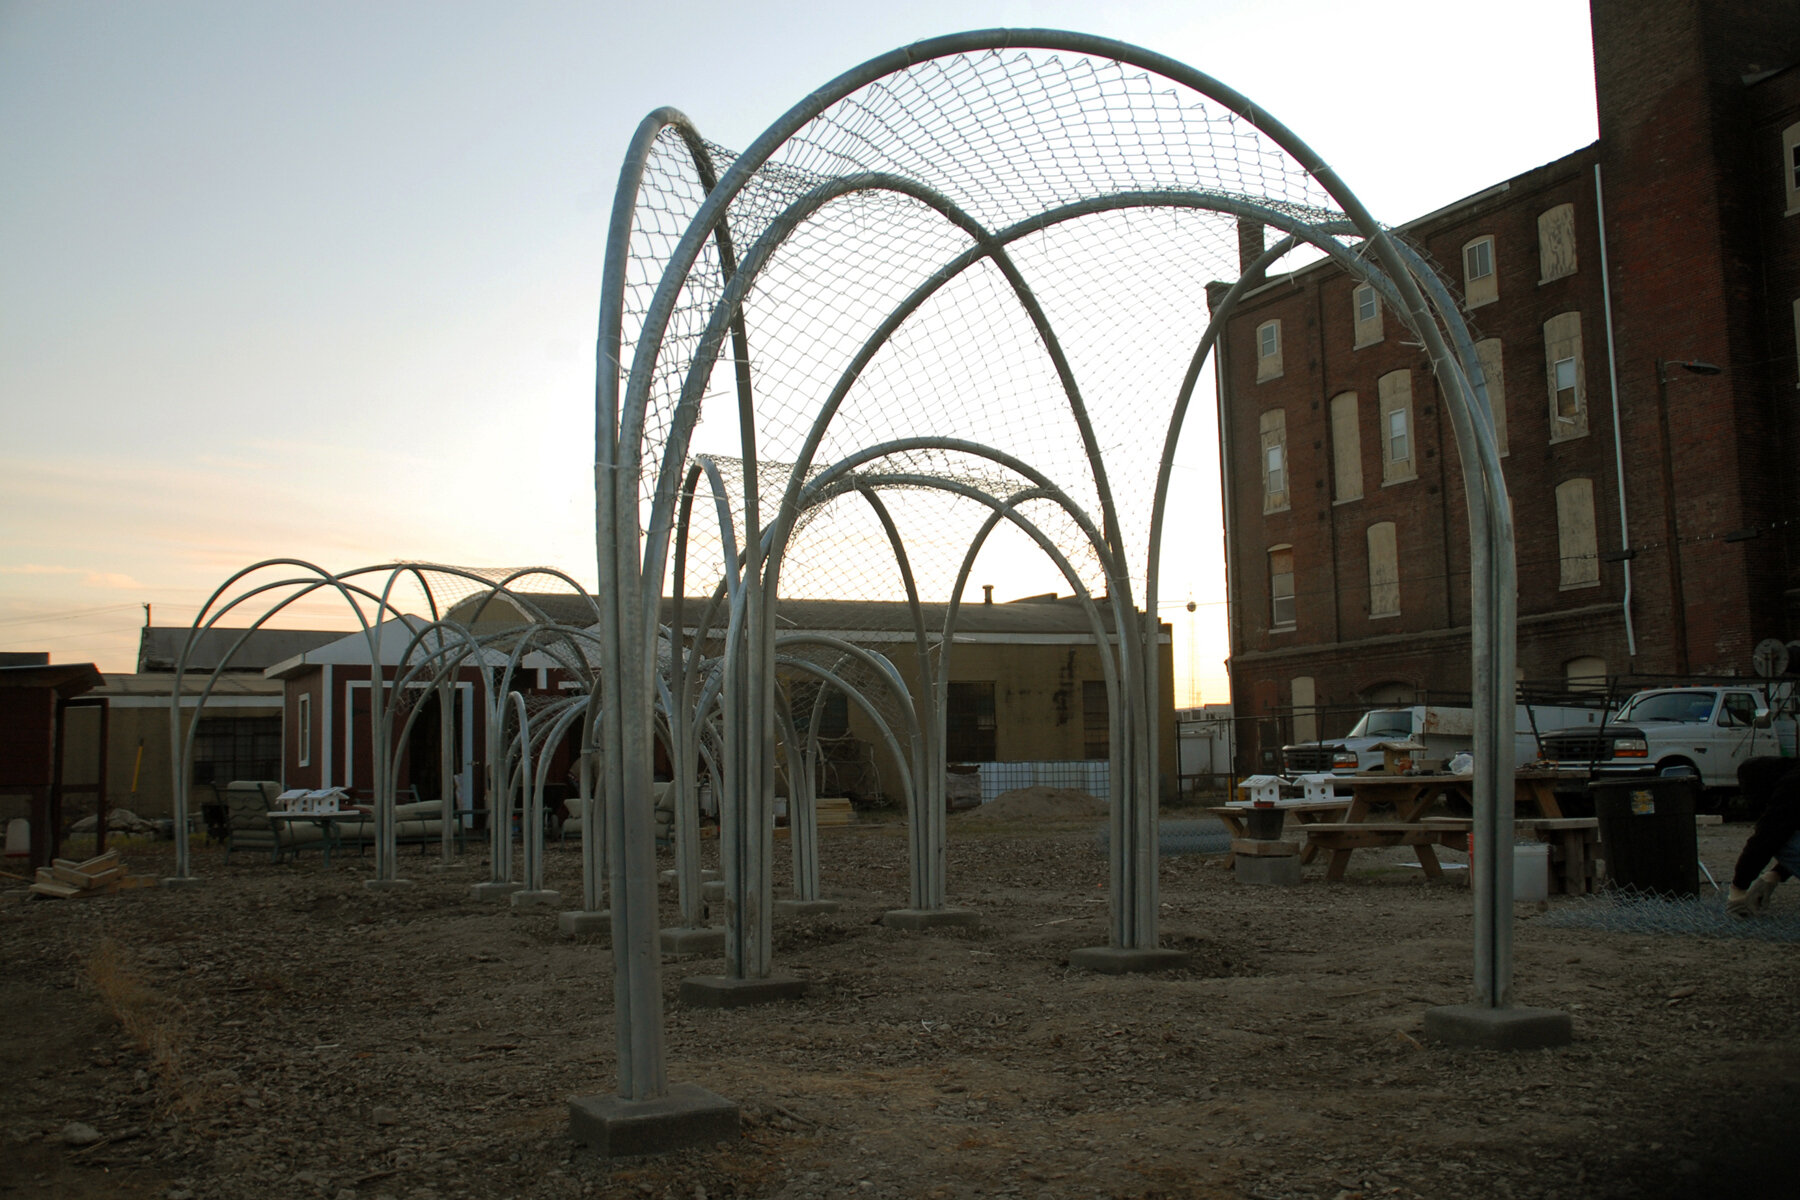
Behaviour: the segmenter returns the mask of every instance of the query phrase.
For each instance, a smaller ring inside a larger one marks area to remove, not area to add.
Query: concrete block
[[[722,881],[710,880],[702,882],[701,887],[702,900],[708,904],[721,902],[724,898],[725,892],[725,885]]]
[[[479,900],[498,899],[509,895],[515,891],[522,890],[523,884],[515,882],[499,882],[489,881],[472,885],[470,890],[472,898]]]
[[[689,977],[679,982],[678,997],[681,1003],[694,1007],[717,1008],[735,1008],[797,999],[804,994],[808,986],[807,980],[787,975],[776,975],[755,979],[742,979],[719,975]]]
[[[573,910],[558,914],[558,930],[566,936],[575,937],[604,936],[610,937],[612,925],[610,910],[589,911]]]
[[[1070,952],[1070,965],[1085,970],[1112,975],[1143,973],[1181,968],[1187,965],[1192,956],[1184,952],[1157,948],[1139,949],[1106,946],[1081,948]]]
[[[841,906],[839,901],[824,899],[811,900],[779,899],[774,902],[774,911],[776,915],[787,916],[806,916],[837,912]]]
[[[1569,1014],[1558,1010],[1518,1007],[1492,1008],[1475,1004],[1433,1007],[1424,1013],[1424,1032],[1429,1039],[1449,1045],[1496,1050],[1528,1050],[1567,1045],[1572,1039],[1572,1023]]]
[[[561,904],[562,897],[560,891],[550,890],[518,890],[511,893],[509,900],[513,908],[533,908],[554,907]]]
[[[721,954],[725,944],[725,930],[721,927],[679,927],[660,929],[659,944],[661,953],[673,956],[689,956]]]
[[[1293,856],[1267,857],[1238,856],[1234,859],[1233,868],[1236,881],[1242,884],[1274,886],[1295,886],[1301,883],[1300,858]]]
[[[607,1158],[653,1154],[735,1138],[739,1129],[739,1113],[736,1104],[692,1084],[671,1084],[662,1097],[650,1100],[629,1100],[611,1095],[574,1098],[569,1101],[570,1131],[576,1144],[591,1147]]]
[[[161,878],[160,886],[167,888],[183,888],[199,886],[204,882],[201,877],[191,876],[173,876]]]
[[[946,908],[937,910],[904,909],[888,911],[881,918],[881,924],[889,928],[915,931],[941,927],[970,927],[979,926],[981,919],[978,911],[964,908]]]
[[[397,879],[367,879],[363,881],[364,888],[373,891],[398,891],[412,888],[413,884],[411,880]]]

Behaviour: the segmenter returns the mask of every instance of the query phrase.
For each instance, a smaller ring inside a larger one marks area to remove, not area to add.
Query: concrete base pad
[[[160,885],[167,888],[181,888],[199,886],[204,882],[201,877],[191,876],[174,876],[161,878]]]
[[[362,882],[365,889],[375,891],[393,891],[410,889],[413,885],[412,881],[404,879],[394,878],[396,879],[367,879]]]
[[[758,979],[741,979],[724,976],[696,976],[683,979],[679,985],[678,998],[681,1003],[695,1007],[732,1008],[798,999],[807,989],[808,981],[794,976],[773,975]]]
[[[723,900],[725,893],[725,884],[721,881],[703,881],[701,885],[701,892],[702,900],[707,903],[715,903]]]
[[[661,953],[678,956],[719,954],[723,952],[725,941],[725,931],[723,927],[677,927],[662,929],[658,937]]]
[[[775,915],[796,916],[814,915],[835,912],[841,907],[839,901],[823,899],[813,900],[779,899],[774,902]]]
[[[1189,963],[1191,956],[1185,952],[1155,948],[1143,949],[1104,946],[1075,949],[1070,955],[1070,965],[1080,969],[1107,974],[1133,974],[1182,968]]]
[[[710,1144],[737,1136],[740,1118],[736,1104],[692,1084],[671,1084],[663,1096],[653,1100],[633,1101],[610,1095],[574,1098],[569,1101],[570,1133],[577,1144],[592,1147],[605,1157],[656,1154],[691,1146]]]
[[[510,894],[510,904],[516,908],[530,908],[553,907],[560,905],[562,898],[560,891],[550,890],[518,890]]]
[[[490,881],[472,885],[470,890],[472,898],[479,900],[496,899],[504,897],[522,889],[523,885],[516,882],[501,882]]]
[[[1302,880],[1299,857],[1254,857],[1239,855],[1234,858],[1233,869],[1236,881],[1242,884],[1272,886],[1297,886]]]
[[[575,910],[562,912],[558,916],[558,927],[560,932],[566,936],[577,936],[610,935],[612,926],[610,910],[592,911]]]
[[[940,927],[978,927],[982,921],[978,910],[962,908],[946,908],[937,910],[899,909],[883,913],[880,923],[889,928],[905,930],[922,930]]]
[[[1569,1014],[1558,1010],[1520,1007],[1495,1008],[1470,1004],[1436,1007],[1425,1011],[1424,1031],[1428,1039],[1451,1045],[1498,1050],[1528,1050],[1567,1045],[1572,1039],[1572,1023]]]

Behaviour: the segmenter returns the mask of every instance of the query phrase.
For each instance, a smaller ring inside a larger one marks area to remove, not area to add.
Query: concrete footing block
[[[577,937],[601,935],[610,936],[612,926],[610,910],[589,911],[573,910],[558,914],[558,929],[564,936]]]
[[[515,882],[504,882],[488,881],[472,885],[470,890],[472,898],[479,900],[487,900],[503,898],[516,891],[522,890],[523,884]]]
[[[1191,956],[1185,952],[1156,948],[1138,949],[1119,947],[1103,946],[1076,949],[1070,953],[1070,966],[1099,973],[1119,975],[1144,973],[1183,968],[1190,962]]]
[[[570,1131],[576,1144],[591,1147],[607,1158],[654,1154],[735,1138],[739,1128],[739,1110],[735,1104],[707,1090],[688,1084],[671,1084],[662,1097],[650,1100],[629,1100],[610,1095],[574,1098],[569,1101]]]
[[[160,886],[167,888],[183,888],[200,886],[203,882],[202,877],[192,876],[173,876],[161,878]]]
[[[364,879],[363,884],[365,889],[373,891],[400,891],[409,889],[414,886],[411,880],[397,878],[393,879]]]
[[[1572,1022],[1568,1013],[1553,1009],[1518,1007],[1492,1008],[1476,1004],[1433,1007],[1424,1013],[1424,1031],[1428,1039],[1449,1045],[1494,1050],[1532,1050],[1566,1045],[1572,1041]]]
[[[1272,857],[1237,856],[1234,860],[1233,869],[1236,881],[1241,884],[1268,886],[1297,886],[1303,881],[1299,858],[1290,856]]]
[[[977,910],[962,908],[945,908],[936,910],[906,909],[892,910],[882,915],[880,923],[889,928],[915,931],[943,927],[973,927],[981,925],[981,916]]]
[[[725,891],[725,885],[722,881],[711,880],[701,882],[701,896],[703,901],[708,904],[720,902],[724,899]]]
[[[659,933],[659,945],[662,953],[673,956],[687,956],[710,955],[722,953],[725,945],[725,931],[723,927],[676,927],[662,929]]]
[[[804,994],[808,986],[807,980],[789,975],[775,975],[754,979],[709,975],[689,977],[680,982],[678,996],[679,1002],[693,1007],[716,1008],[732,1008],[773,1003],[797,999]]]
[[[779,899],[774,902],[774,911],[776,915],[787,916],[808,916],[836,912],[842,907],[838,901],[826,899],[805,900],[791,899]]]
[[[533,908],[554,907],[560,905],[562,898],[560,891],[550,890],[517,890],[510,895],[509,902],[515,908]]]

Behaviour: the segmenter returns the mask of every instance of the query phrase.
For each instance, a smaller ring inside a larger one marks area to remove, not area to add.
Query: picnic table
[[[1285,819],[1291,817],[1295,823],[1302,827],[1330,820],[1342,820],[1353,801],[1340,799],[1329,801],[1277,801],[1272,807],[1283,814]],[[1209,808],[1208,811],[1226,825],[1235,847],[1235,843],[1248,840],[1247,816],[1256,807],[1246,801]],[[1318,848],[1309,845],[1303,848],[1301,859],[1303,864],[1312,863]],[[1227,866],[1233,859],[1228,856]]]
[[[1471,820],[1452,815],[1431,816],[1437,807],[1473,807],[1473,777],[1446,774],[1414,775],[1371,774],[1341,777],[1337,785],[1352,792],[1341,822],[1314,822],[1303,827],[1309,853],[1325,850],[1331,853],[1326,879],[1341,882],[1353,852],[1358,849],[1411,846],[1427,878],[1435,880],[1443,875],[1434,850],[1439,846],[1467,850]],[[1515,773],[1514,812],[1531,812],[1539,823],[1567,821],[1553,791],[1557,782],[1579,776],[1556,771],[1522,770]],[[1585,835],[1586,827],[1580,824],[1556,831],[1568,855],[1566,833]],[[1589,859],[1583,839],[1580,863]]]

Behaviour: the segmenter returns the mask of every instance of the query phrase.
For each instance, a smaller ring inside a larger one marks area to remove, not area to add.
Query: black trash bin
[[[1692,775],[1621,780],[1592,781],[1591,787],[1608,881],[1615,886],[1668,895],[1693,896],[1698,894],[1698,857],[1695,815],[1702,782]]]

